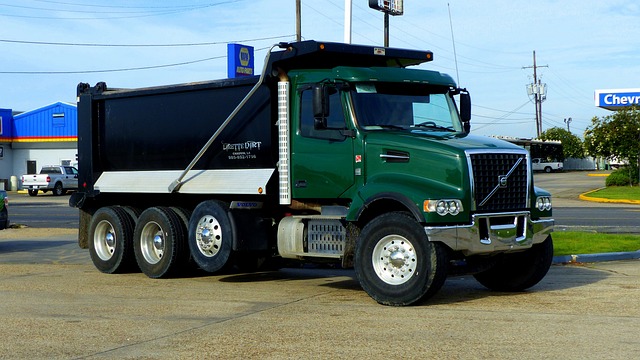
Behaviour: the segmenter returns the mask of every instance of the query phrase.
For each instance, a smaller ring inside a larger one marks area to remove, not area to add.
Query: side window
[[[338,130],[331,130],[334,129],[345,129],[345,121],[344,114],[339,91],[330,95],[330,114],[327,120],[327,127],[331,129],[315,129],[314,122],[312,99],[312,89],[302,91],[301,95],[300,118],[300,134],[304,137],[316,138],[341,141],[346,137]]]

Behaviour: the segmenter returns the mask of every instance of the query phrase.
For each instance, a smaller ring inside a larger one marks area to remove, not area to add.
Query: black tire
[[[227,212],[228,208],[228,204],[220,201],[212,200],[201,202],[194,210],[189,221],[189,233],[188,240],[191,256],[201,269],[207,272],[214,273],[228,268],[233,265],[232,261],[232,247],[234,236],[229,216]]]
[[[548,166],[544,168],[544,170],[546,173],[550,173],[552,172],[552,168]]]
[[[38,189],[28,189],[28,192],[29,196],[33,196],[31,197],[37,196],[38,192]]]
[[[102,207],[92,216],[89,229],[89,250],[92,261],[97,269],[105,273],[119,273],[131,271],[135,269],[135,262],[133,248],[133,235],[134,223],[130,216],[119,207]]]
[[[184,227],[180,218],[172,209],[164,207],[152,207],[142,212],[137,222],[134,233],[134,250],[137,263],[144,274],[151,278],[161,278],[179,275],[188,259],[188,252],[186,246],[186,236]]]
[[[59,182],[55,184],[53,191],[53,195],[56,196],[61,196],[65,194],[66,192],[63,187],[62,183]]]
[[[134,224],[136,223],[142,211],[138,208],[130,206],[120,206],[131,218],[133,220]]]
[[[189,222],[192,212],[188,209],[180,207],[171,207],[170,209],[176,213],[180,219],[183,226],[183,230],[185,235],[185,245],[186,250],[189,254],[188,255],[187,265],[185,266],[184,273],[185,275],[196,272],[199,268],[198,264],[194,260],[190,253],[190,251],[188,248],[188,234]]]
[[[396,306],[410,305],[425,300],[436,293],[443,285],[447,277],[448,257],[446,248],[442,244],[435,242],[430,242],[422,226],[412,217],[404,213],[389,213],[377,217],[364,227],[357,240],[354,264],[356,275],[363,289],[375,300],[380,304]],[[394,264],[389,263],[394,260]]]
[[[553,243],[550,234],[544,242],[535,245],[530,249],[526,251],[512,254],[506,254],[497,259],[496,264],[488,270],[474,275],[478,282],[490,289],[495,291],[516,292],[525,290],[535,285],[542,280],[547,273],[552,263],[553,257]]]
[[[185,230],[185,234],[187,233],[189,224],[189,220],[191,216],[191,211],[187,209],[180,207],[170,207],[170,209],[176,213],[182,222],[184,226]]]

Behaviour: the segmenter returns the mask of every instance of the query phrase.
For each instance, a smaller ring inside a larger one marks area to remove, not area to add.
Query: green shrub
[[[621,186],[638,185],[638,166],[626,166],[618,169],[614,171],[607,177],[606,182],[606,186]]]

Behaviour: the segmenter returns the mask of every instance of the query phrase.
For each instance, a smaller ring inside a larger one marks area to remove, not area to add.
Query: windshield
[[[459,132],[463,129],[453,100],[449,94],[449,87],[420,84],[392,83],[357,83],[352,87],[351,94],[358,123],[363,128],[368,130],[389,129],[406,129],[424,131]]]

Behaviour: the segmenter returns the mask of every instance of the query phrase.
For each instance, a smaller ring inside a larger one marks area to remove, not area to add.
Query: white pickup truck
[[[552,162],[545,159],[539,158],[534,158],[532,161],[532,171],[543,171],[547,173],[554,171],[563,171],[563,162]]]
[[[78,171],[75,167],[62,165],[43,166],[39,174],[27,174],[22,176],[22,185],[24,189],[27,189],[30,196],[36,196],[40,190],[44,193],[51,190],[55,196],[59,196],[63,195],[69,190],[77,190],[78,186]]]

